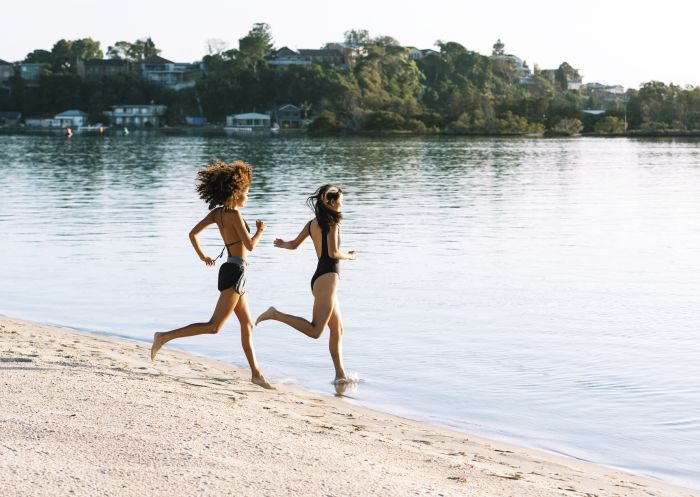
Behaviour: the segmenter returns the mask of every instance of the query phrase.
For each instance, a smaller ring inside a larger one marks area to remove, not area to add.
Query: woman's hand
[[[284,241],[284,240],[277,238],[279,239],[275,239],[273,243],[275,247],[280,248],[288,248],[287,246],[287,242]]]
[[[258,219],[257,221],[256,219],[256,227],[258,231],[262,232],[266,229],[267,225],[263,221]]]
[[[350,255],[349,260],[357,260],[358,254],[358,252],[356,251],[349,251],[348,253],[349,257]]]
[[[214,266],[215,264],[215,260],[207,256],[205,256],[200,259],[208,266]]]

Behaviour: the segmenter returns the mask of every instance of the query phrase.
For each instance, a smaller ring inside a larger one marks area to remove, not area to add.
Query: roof
[[[141,61],[141,63],[146,64],[152,65],[159,64],[173,64],[175,63],[171,61],[157,55],[153,55]]]
[[[337,50],[331,49],[299,49],[298,51],[301,55],[305,56],[316,57],[343,57]]]
[[[255,113],[244,113],[242,114],[237,114],[230,116],[226,116],[228,117],[232,117],[236,119],[270,119],[270,116],[265,114]]]
[[[17,119],[21,118],[21,114],[20,112],[12,111],[0,111],[0,118],[11,119]]]
[[[0,65],[12,65],[12,64],[1,59],[0,60]]]
[[[605,113],[606,112],[605,110],[597,109],[583,109],[581,112],[585,114],[594,115],[600,115]]]
[[[121,105],[113,105],[110,107],[115,108],[142,108],[161,107],[166,107],[165,105],[161,104],[123,104]]]
[[[101,66],[128,66],[128,61],[121,59],[86,59],[83,63],[87,66],[92,66],[96,67]]]
[[[55,118],[72,117],[86,117],[89,115],[88,114],[79,110],[68,110],[56,115]]]
[[[296,110],[301,110],[301,108],[292,104],[288,104],[281,106],[277,109],[280,110],[288,109],[290,108]]]

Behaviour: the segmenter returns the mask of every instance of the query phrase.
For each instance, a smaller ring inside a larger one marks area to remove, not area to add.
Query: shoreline
[[[436,132],[416,132],[401,130],[389,130],[363,131],[343,130],[336,133],[320,134],[309,134],[302,130],[297,129],[283,130],[274,135],[247,136],[243,135],[232,135],[226,132],[223,126],[179,126],[152,128],[133,128],[129,131],[129,135],[141,136],[145,135],[176,136],[223,137],[249,140],[283,138],[306,138],[310,139],[329,138],[354,138],[358,137],[371,138],[459,137],[474,138],[534,139],[589,138],[630,138],[634,139],[655,138],[700,138],[700,130],[644,130],[640,129],[630,130],[623,133],[604,133],[586,132],[572,135],[549,132],[524,133],[488,133],[476,132],[472,133]],[[65,137],[65,128],[32,128],[0,127],[0,135],[19,136],[50,136]],[[103,136],[122,136],[123,132],[111,127],[106,130]],[[93,137],[101,136],[93,132],[85,133],[75,132],[70,138],[78,138],[86,136]]]
[[[700,496],[700,492],[618,470],[395,416],[283,384],[271,392],[251,384],[246,370],[176,350],[163,348],[156,363],[148,360],[148,346],[133,341],[39,324],[0,315],[0,368],[3,385],[0,389],[0,425],[3,435],[0,445],[0,495],[117,495],[223,495],[235,487],[239,495],[369,495],[561,496]]]

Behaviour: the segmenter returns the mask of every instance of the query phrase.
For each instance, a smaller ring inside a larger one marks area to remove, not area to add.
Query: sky
[[[320,48],[325,42],[342,40],[344,32],[350,29],[367,29],[372,36],[389,35],[408,47],[433,48],[437,40],[454,41],[483,54],[489,54],[498,37],[505,43],[506,51],[522,58],[532,67],[555,68],[565,61],[580,71],[585,82],[599,82],[635,88],[644,82],[656,80],[668,83],[700,85],[700,58],[697,53],[697,20],[700,14],[700,1],[666,0],[662,3],[625,0],[586,0],[579,2],[544,0],[521,0],[461,1],[455,0],[403,1],[359,0],[340,2],[313,0],[227,0],[123,0],[110,2],[79,0],[33,0],[0,4],[0,60],[19,61],[35,48],[50,49],[57,40],[90,37],[101,42],[103,50],[121,40],[131,41],[149,36],[154,40],[163,57],[176,62],[194,62],[207,53],[207,39],[225,40],[233,49],[256,21],[271,25],[275,47]]]

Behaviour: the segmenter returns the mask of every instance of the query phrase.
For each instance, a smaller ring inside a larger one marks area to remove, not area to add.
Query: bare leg
[[[319,277],[315,282],[313,290],[314,299],[313,314],[313,320],[309,321],[303,318],[284,313],[272,307],[267,310],[257,318],[256,324],[266,320],[274,320],[282,322],[294,328],[308,336],[315,339],[320,337],[331,316],[333,308],[338,279],[338,275],[334,273],[328,273]]]
[[[240,323],[241,331],[241,341],[242,347],[248,361],[251,371],[252,376],[251,381],[256,384],[264,388],[271,389],[275,388],[263,377],[256,360],[252,338],[253,325],[247,303],[247,299],[245,295],[241,295],[235,308],[235,313]]]
[[[329,349],[335,370],[335,383],[347,382],[347,378],[343,367],[342,344],[343,326],[342,317],[339,304],[337,298],[336,298],[331,316],[328,324],[330,331]]]
[[[160,349],[168,342],[174,339],[204,334],[214,334],[219,332],[223,325],[235,308],[240,296],[234,289],[228,289],[221,292],[211,319],[207,322],[201,323],[195,323],[167,332],[160,332],[154,334],[151,352],[151,359],[154,360]]]

